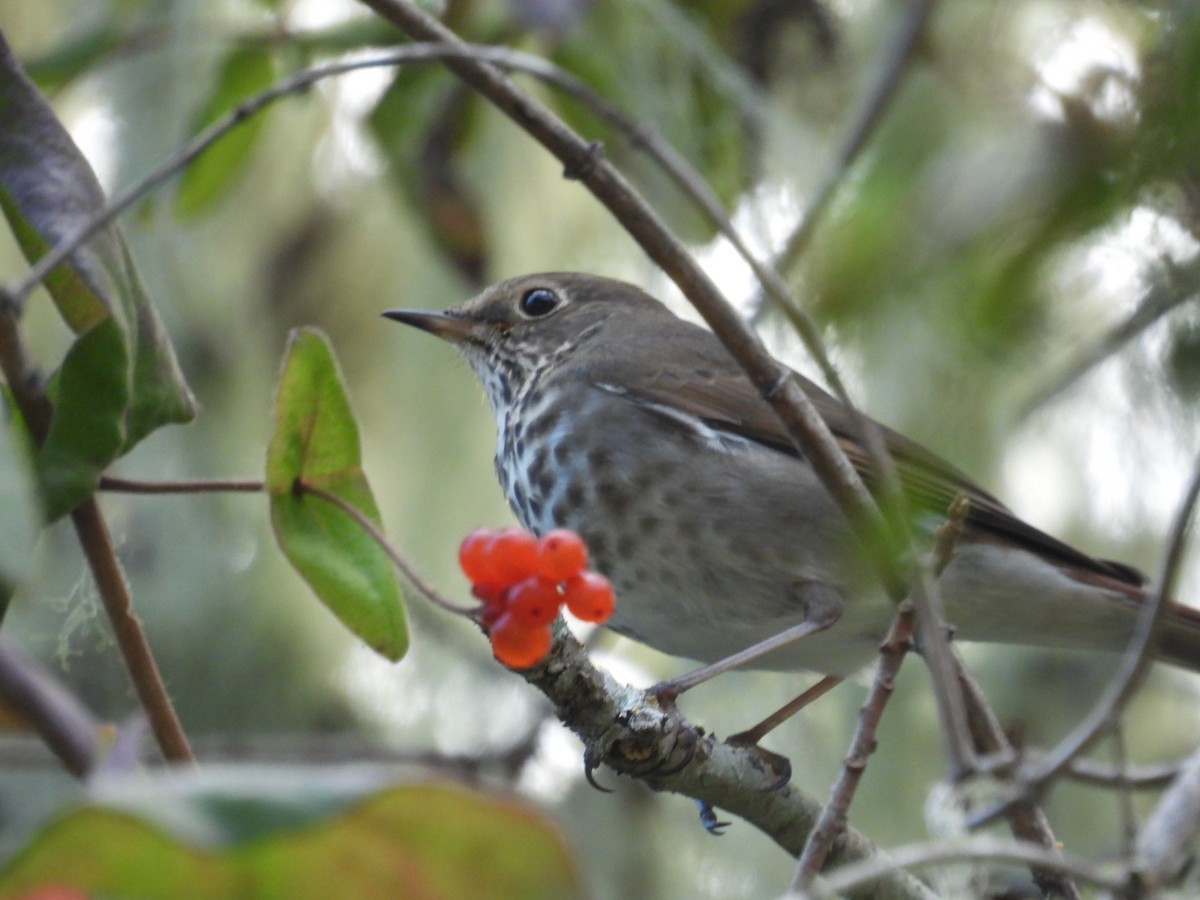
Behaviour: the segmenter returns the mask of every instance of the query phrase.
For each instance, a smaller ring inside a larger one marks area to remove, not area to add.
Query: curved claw
[[[682,748],[683,759],[668,767],[664,762],[649,774],[661,777],[667,777],[678,773],[688,766],[695,757],[698,743],[695,734],[690,728],[676,733],[675,744],[667,758],[669,759],[675,755],[676,751],[680,749],[680,735],[686,735],[687,739],[686,744]]]
[[[697,799],[696,803],[698,807],[701,823],[707,832],[714,836],[723,836],[725,828],[729,827],[732,823],[718,820],[716,814],[714,807],[706,801]]]
[[[599,784],[594,778],[593,774],[598,767],[598,763],[591,752],[587,751],[584,756],[584,769],[585,779],[590,786],[600,792],[605,793],[614,793],[614,789],[609,789]]]

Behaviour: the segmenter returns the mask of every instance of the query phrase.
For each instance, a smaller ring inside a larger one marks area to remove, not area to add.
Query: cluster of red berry
[[[562,606],[582,621],[604,623],[614,608],[614,589],[604,576],[586,569],[588,549],[580,536],[569,529],[552,529],[539,539],[531,533],[518,528],[493,529],[479,528],[466,537],[459,548],[459,561],[463,572],[473,584],[472,593],[485,604],[480,619],[487,630],[496,659],[513,668],[528,668],[544,658],[551,644],[550,626]]]

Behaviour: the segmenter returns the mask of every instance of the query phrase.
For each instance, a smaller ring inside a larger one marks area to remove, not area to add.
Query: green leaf
[[[40,519],[40,512],[36,503],[28,439],[10,411],[4,407],[12,402],[5,393],[0,393],[0,622],[12,593],[28,574]]]
[[[195,216],[209,207],[232,187],[247,163],[265,121],[265,116],[257,115],[242,121],[189,165],[182,175],[176,201],[176,212],[183,217]],[[275,76],[273,57],[268,50],[260,47],[240,47],[231,51],[222,64],[212,93],[193,122],[193,131],[198,132],[229,112],[242,100],[269,87]]]
[[[191,421],[196,409],[162,325],[141,284],[120,230],[110,223],[50,274],[45,284],[61,315],[78,337],[64,359],[50,432],[39,451],[38,468],[46,512],[52,519],[65,513],[91,493],[102,469],[160,425]],[[87,162],[16,61],[0,35],[0,206],[24,254],[31,262],[105,208],[105,197]],[[82,421],[63,421],[82,412]],[[99,396],[100,384],[113,395]]]
[[[392,564],[385,552],[347,513],[324,499],[293,490],[297,483],[326,490],[349,502],[378,526],[380,516],[362,468],[358,430],[329,341],[315,329],[297,329],[291,333],[277,390],[274,432],[268,449],[266,475],[274,531],[282,551],[327,607],[355,634],[388,659],[401,659],[408,647],[408,635],[404,609]]]
[[[223,898],[388,897],[572,898],[584,896],[576,865],[553,826],[520,803],[435,784],[382,788],[361,779],[332,778],[327,771],[257,769],[209,771],[203,775],[115,781],[108,789],[113,799],[70,812],[45,827],[0,870],[0,897],[15,896],[49,884],[75,888],[92,896]]]

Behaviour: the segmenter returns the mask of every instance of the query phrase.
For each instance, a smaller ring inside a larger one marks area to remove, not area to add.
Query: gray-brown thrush
[[[586,538],[595,568],[613,580],[618,602],[609,627],[669,654],[713,663],[784,631],[812,632],[754,662],[757,667],[849,675],[874,659],[894,612],[842,513],[743,372],[714,335],[673,315],[666,307],[632,285],[584,273],[543,273],[508,280],[443,313],[393,310],[384,315],[447,339],[463,353],[484,385],[497,425],[496,468],[507,499],[523,526],[538,533],[563,525]],[[1126,645],[1145,593],[1142,576],[1129,567],[1092,558],[1023,522],[963,474],[904,437],[880,425],[913,511],[927,520],[944,513],[960,491],[971,500],[965,531],[939,582],[947,619],[961,639],[1048,646],[1119,650]],[[1200,614],[1172,603],[1157,651],[1166,661],[1200,670]],[[872,466],[857,437],[856,417],[815,384],[795,375],[869,485]]]

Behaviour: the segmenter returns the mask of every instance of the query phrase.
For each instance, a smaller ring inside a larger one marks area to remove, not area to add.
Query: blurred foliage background
[[[864,157],[847,174],[808,251],[787,275],[824,331],[834,357],[863,407],[974,474],[1035,523],[1089,550],[1153,569],[1197,444],[1200,324],[1196,302],[1200,219],[1200,12],[1183,0],[943,3]],[[675,291],[595,202],[540,148],[436,65],[340,76],[271,108],[122,220],[136,260],[203,408],[197,424],[160,431],[121,462],[116,473],[138,479],[260,475],[274,378],[287,329],[316,324],[333,337],[362,423],[367,468],[395,544],[439,586],[466,595],[453,561],[458,539],[475,525],[511,521],[492,476],[492,422],[473,377],[445,346],[381,321],[384,308],[448,306],[498,278],[543,269],[581,269],[638,281],[686,312]],[[414,648],[395,666],[354,645],[273,550],[262,496],[104,497],[151,643],[200,758],[354,759],[380,754],[483,757],[474,778],[518,787],[550,811],[574,841],[597,896],[755,897],[781,890],[793,862],[745,824],[716,841],[701,830],[689,802],[600,774],[618,793],[605,797],[584,786],[578,748],[524,683],[495,664],[476,630],[413,599]],[[706,176],[754,247],[769,256],[796,226],[892,40],[905,4],[870,0],[449,0],[443,17],[467,39],[510,45],[549,57],[663,135]],[[277,77],[326,59],[403,40],[351,0],[16,0],[0,8],[0,27],[113,193],[156,166],[201,126]],[[135,706],[76,545],[59,526],[41,539],[36,575],[15,600],[5,630],[52,668],[99,714],[120,722]],[[921,665],[909,661],[851,819],[883,845],[944,833],[954,819],[929,791],[941,774],[936,718]],[[1060,738],[1112,671],[1115,659],[981,646],[968,655],[1002,718],[1032,747]],[[582,106],[534,83],[531,87],[618,163],[685,237],[732,298],[753,312],[754,285],[745,267],[656,169]],[[844,686],[767,741],[792,759],[799,785],[823,798],[842,758],[863,688]],[[1126,719],[1131,758],[1143,762],[1172,759],[1200,740],[1194,678],[1158,670]],[[0,745],[0,851],[8,852],[75,790],[71,780],[13,736]],[[805,677],[734,674],[687,697],[688,717],[722,735],[744,728],[807,684]],[[1059,839],[1079,854],[1120,850],[1119,805],[1111,794],[1064,784],[1046,803]],[[619,676],[645,685],[689,666],[620,640],[599,651]],[[52,368],[69,337],[48,303],[33,302],[23,327],[45,369]],[[812,371],[788,329],[767,309],[759,319],[772,348],[801,370]],[[0,234],[0,274],[13,280],[26,270],[8,234]],[[526,742],[533,749],[514,766],[487,762]]]

